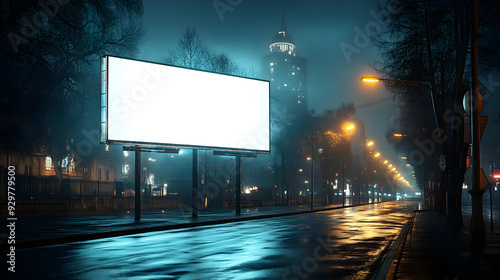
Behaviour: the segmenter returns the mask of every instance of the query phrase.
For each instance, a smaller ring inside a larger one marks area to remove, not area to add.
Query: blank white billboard
[[[220,74],[110,56],[105,56],[101,64],[101,142],[153,146],[186,147],[236,151],[261,152],[265,153],[270,151],[270,132],[269,81],[260,80]]]

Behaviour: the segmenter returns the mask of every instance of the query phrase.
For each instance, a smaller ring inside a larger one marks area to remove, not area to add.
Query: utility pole
[[[477,0],[472,0],[471,5],[472,33],[471,31],[472,53],[471,61],[472,71],[472,94],[470,94],[470,106],[472,153],[473,163],[472,161],[473,179],[472,189],[468,192],[471,194],[472,203],[471,232],[471,243],[480,246],[485,244],[485,233],[483,212],[482,201],[484,192],[481,188],[480,181],[481,172],[480,157],[480,135],[479,112],[479,95],[478,70],[478,37],[479,37]]]
[[[314,142],[312,142],[311,151],[311,159],[312,163],[311,164],[311,212],[314,208],[314,181],[315,176],[314,171],[315,167],[314,146]]]

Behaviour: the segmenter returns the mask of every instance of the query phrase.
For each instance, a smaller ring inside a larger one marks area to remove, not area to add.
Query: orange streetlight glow
[[[380,153],[377,153],[373,156],[375,157],[379,157],[380,155]]]
[[[350,130],[354,129],[355,127],[355,125],[351,124],[347,124],[349,125],[346,125],[345,129],[349,131]]]
[[[396,137],[403,137],[403,134],[399,133],[394,133],[393,136]]]
[[[367,144],[367,146],[371,146],[375,143],[373,141],[369,141]]]
[[[373,77],[362,77],[361,80],[362,82],[377,83],[381,81],[379,78]]]

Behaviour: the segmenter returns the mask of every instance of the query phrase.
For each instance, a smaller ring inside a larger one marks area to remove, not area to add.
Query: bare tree
[[[202,42],[199,37],[195,28],[187,27],[182,38],[178,42],[177,48],[168,52],[170,56],[165,59],[165,62],[169,64],[195,69],[204,70],[208,70],[210,62],[210,53],[208,49]]]
[[[397,82],[386,83],[387,87],[401,98],[401,113],[398,119],[403,134],[410,136],[403,139],[392,139],[390,132],[388,138],[396,143],[398,148],[410,153],[421,155],[425,159],[419,160],[419,165],[425,162],[435,167],[426,169],[429,173],[438,166],[436,160],[441,153],[446,157],[446,170],[442,173],[440,187],[443,200],[448,190],[450,223],[462,227],[461,203],[462,184],[465,170],[468,144],[464,142],[464,113],[462,107],[463,96],[469,87],[469,66],[470,57],[468,52],[470,35],[470,19],[469,2],[464,0],[456,1],[435,0],[411,1],[401,1],[401,12],[393,15],[387,22],[387,29],[377,36],[376,42],[382,52],[383,62],[378,70],[384,77],[405,80],[429,81],[427,84],[419,85]],[[486,40],[482,46],[483,52],[482,60],[485,66],[491,65],[499,56],[487,55],[493,53],[497,44]],[[442,200],[440,209],[443,213],[446,203]],[[422,143],[426,143],[426,149],[422,150]],[[490,18],[483,13],[484,19]],[[488,29],[483,25],[486,34]],[[485,5],[491,4],[489,0]],[[484,13],[489,9],[483,9]]]
[[[200,70],[204,70],[217,73],[251,77],[255,77],[256,75],[254,71],[250,69],[246,69],[237,65],[237,64],[227,53],[216,53],[210,50],[203,42],[197,32],[196,28],[187,27],[181,39],[179,39],[177,46],[174,50],[169,50],[169,56],[164,60],[167,64]]]
[[[98,151],[98,137],[99,109],[100,75],[99,58],[106,54],[125,56],[133,56],[137,51],[142,32],[140,20],[143,12],[142,2],[121,0],[89,1],[62,1],[42,2],[22,0],[22,1],[2,1],[3,18],[0,28],[9,40],[2,40],[0,58],[2,65],[1,80],[7,89],[1,104],[6,119],[15,125],[2,128],[2,135],[11,135],[1,140],[4,149],[43,153],[52,156],[57,176],[61,173],[61,159],[76,153],[77,149],[76,145],[91,134],[92,150]],[[15,130],[21,120],[21,127],[33,132],[30,136]],[[85,150],[85,155],[92,151]]]

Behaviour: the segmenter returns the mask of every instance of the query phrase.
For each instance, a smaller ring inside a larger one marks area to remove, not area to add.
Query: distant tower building
[[[298,115],[302,115],[307,113],[307,62],[306,58],[301,57],[296,54],[296,49],[291,34],[287,31],[283,12],[281,26],[281,28],[274,37],[270,47],[270,53],[264,56],[261,61],[262,65],[261,74],[262,72],[262,78],[270,80],[271,94],[273,101],[277,101],[279,106],[285,106],[287,114]]]

